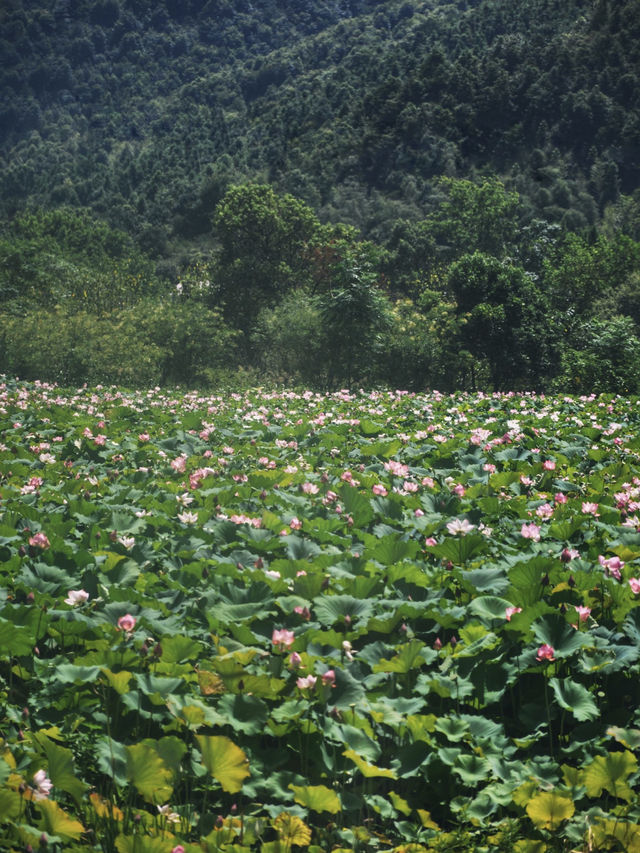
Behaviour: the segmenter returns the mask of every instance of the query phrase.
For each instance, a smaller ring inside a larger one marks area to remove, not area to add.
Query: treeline
[[[212,245],[171,278],[159,274],[157,265],[130,237],[79,209],[34,210],[6,219],[0,232],[0,372],[65,384],[108,383],[143,386],[172,383],[197,387],[271,382],[327,388],[381,385],[410,389],[528,389],[582,393],[603,392],[640,393],[640,243],[620,226],[579,234],[540,219],[529,220],[524,199],[493,175],[475,181],[443,177],[437,185],[438,199],[433,212],[422,219],[398,220],[384,243],[364,238],[351,224],[323,224],[308,204],[265,183],[232,184],[224,193],[213,211]]]
[[[358,0],[295,2],[286,0],[72,0],[5,0],[0,14],[0,214],[13,215],[29,203],[44,207],[83,207],[133,236],[142,249],[164,259],[165,273],[176,271],[194,239],[207,244],[215,208],[230,185],[252,180],[271,184],[281,194],[292,193],[312,207],[322,222],[347,222],[367,237],[383,243],[398,222],[428,217],[438,209],[438,178],[471,178],[496,172],[520,197],[525,217],[560,224],[567,230],[584,232],[598,225],[622,199],[636,199],[640,182],[640,18],[635,0]]]

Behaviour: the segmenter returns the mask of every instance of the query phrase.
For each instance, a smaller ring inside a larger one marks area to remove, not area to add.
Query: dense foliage
[[[394,853],[640,851],[639,775],[640,535],[640,408],[637,398],[381,393],[246,393],[223,396],[85,388],[70,392],[54,386],[6,381],[0,385],[0,828],[4,849],[120,853],[289,853],[293,850]]]
[[[254,4],[224,0],[7,0],[0,10],[0,369],[29,378],[95,382],[219,384],[240,367],[246,377],[333,387],[356,382],[414,388],[518,388],[637,392],[640,210],[640,39],[636,0],[457,0],[346,0],[340,3],[263,0]]]

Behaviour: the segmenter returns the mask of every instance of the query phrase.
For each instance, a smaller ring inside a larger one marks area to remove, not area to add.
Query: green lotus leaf
[[[425,665],[425,657],[423,653],[424,649],[431,654],[428,656],[435,655],[432,649],[426,649],[425,644],[419,640],[415,639],[398,647],[398,652],[394,657],[389,660],[383,660],[376,664],[372,668],[373,672],[388,672],[407,673],[413,669],[417,669]]]
[[[220,736],[195,735],[202,757],[202,762],[208,771],[220,784],[224,791],[231,793],[236,793],[241,790],[243,781],[250,773],[247,756],[239,747],[228,738]]]
[[[626,747],[631,750],[636,750],[640,749],[640,729],[623,728],[616,726],[610,726],[607,730],[607,734]]]
[[[49,800],[41,800],[38,804],[38,808],[41,813],[42,817],[40,825],[43,830],[53,836],[57,836],[61,839],[66,840],[79,840],[85,831],[85,827],[77,820],[65,812],[55,801]]]
[[[149,739],[140,743],[125,747],[127,759],[127,776],[139,793],[147,802],[157,805],[167,802],[173,792],[172,775],[170,768],[166,765],[154,742]]]
[[[473,785],[488,778],[491,771],[491,767],[488,761],[475,754],[467,755],[462,754],[458,756],[451,771],[459,776],[464,783],[468,785]]]
[[[87,786],[76,774],[74,767],[72,751],[57,744],[44,735],[36,735],[37,739],[45,751],[48,765],[48,774],[54,786],[70,794],[79,807]]]
[[[370,500],[352,486],[344,485],[338,491],[340,502],[345,512],[352,517],[356,527],[364,527],[373,519],[374,515]]]
[[[346,616],[352,627],[362,620],[367,619],[371,614],[373,607],[373,603],[365,599],[357,599],[350,595],[322,595],[315,598],[313,602],[313,611],[320,624],[330,627],[336,623],[345,621]]]
[[[569,678],[562,679],[552,678],[549,681],[558,703],[562,708],[571,711],[578,721],[593,720],[600,716],[600,712],[590,692],[582,685]]]
[[[548,614],[543,616],[532,625],[532,629],[535,640],[540,644],[547,644],[552,646],[556,657],[568,657],[590,642],[588,635],[576,630],[561,616],[557,614]]]

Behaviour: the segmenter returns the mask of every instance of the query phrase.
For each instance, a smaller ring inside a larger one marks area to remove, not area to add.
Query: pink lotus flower
[[[629,578],[628,582],[631,589],[634,594],[640,594],[640,578]]]
[[[551,460],[545,460],[542,464],[542,466],[543,470],[547,471],[551,471],[555,470],[556,465],[555,461]]]
[[[335,687],[336,676],[334,670],[330,669],[325,672],[322,676],[322,680],[323,684],[333,687]]]
[[[512,616],[518,613],[522,612],[522,608],[515,606],[510,606],[505,609],[505,617],[507,621],[510,621]]]
[[[432,535],[431,537],[427,537],[425,540],[425,545],[429,547],[432,547],[437,545],[437,541]]]
[[[554,499],[555,503],[560,504],[566,504],[567,502],[567,496],[563,493],[559,492],[554,495]]]
[[[523,538],[530,539],[534,541],[540,541],[540,527],[532,522],[522,524],[521,529],[521,535]]]
[[[87,601],[89,597],[89,593],[81,589],[82,590],[69,590],[67,597],[64,601],[69,605],[74,606],[81,604]]]
[[[288,661],[290,668],[295,669],[299,668],[302,663],[302,658],[298,652],[292,652],[289,657]]]
[[[591,608],[584,606],[574,605],[576,611],[579,617],[579,622],[586,622],[591,612]]]
[[[536,657],[536,660],[541,661],[546,660],[551,661],[555,660],[555,655],[554,648],[548,644],[544,644],[539,647]]]
[[[302,525],[302,523],[297,517],[293,517],[289,523],[289,527],[293,530],[297,530],[301,529]]]
[[[621,580],[621,570],[625,564],[617,555],[608,559],[599,554],[598,561],[607,574],[618,580]]]
[[[583,514],[589,514],[595,517],[599,517],[598,508],[598,504],[593,502],[582,502],[581,509]]]
[[[535,511],[536,516],[543,520],[546,520],[552,517],[554,509],[548,502],[537,507]]]
[[[48,798],[53,786],[44,769],[39,769],[33,776],[34,787],[32,789],[33,795],[33,799],[37,801],[43,800]]]
[[[130,614],[126,614],[119,618],[117,624],[117,629],[129,633],[133,631],[135,627],[137,619]]]
[[[186,853],[186,851],[183,845],[179,844],[172,848],[171,853]]]
[[[318,678],[312,675],[309,675],[304,677],[299,677],[296,682],[298,688],[302,690],[307,689],[311,689],[315,687]]]
[[[379,483],[374,485],[372,488],[373,493],[378,496],[387,496],[388,492],[384,485]]]
[[[295,639],[295,636],[293,632],[286,629],[274,629],[272,633],[272,642],[280,651],[284,651],[292,645]]]
[[[457,484],[452,489],[453,493],[460,497],[464,496],[466,492],[465,487],[461,484]]]
[[[39,532],[30,537],[29,541],[29,545],[43,549],[50,547],[50,543],[47,536],[43,532]]]

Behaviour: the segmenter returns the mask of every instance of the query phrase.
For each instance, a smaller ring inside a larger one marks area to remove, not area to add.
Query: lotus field
[[[329,394],[257,391],[221,396],[107,388],[68,390],[4,379],[0,389],[0,849],[137,853],[325,851],[640,851],[640,404],[623,398],[553,398],[528,394],[461,395],[346,392]]]

